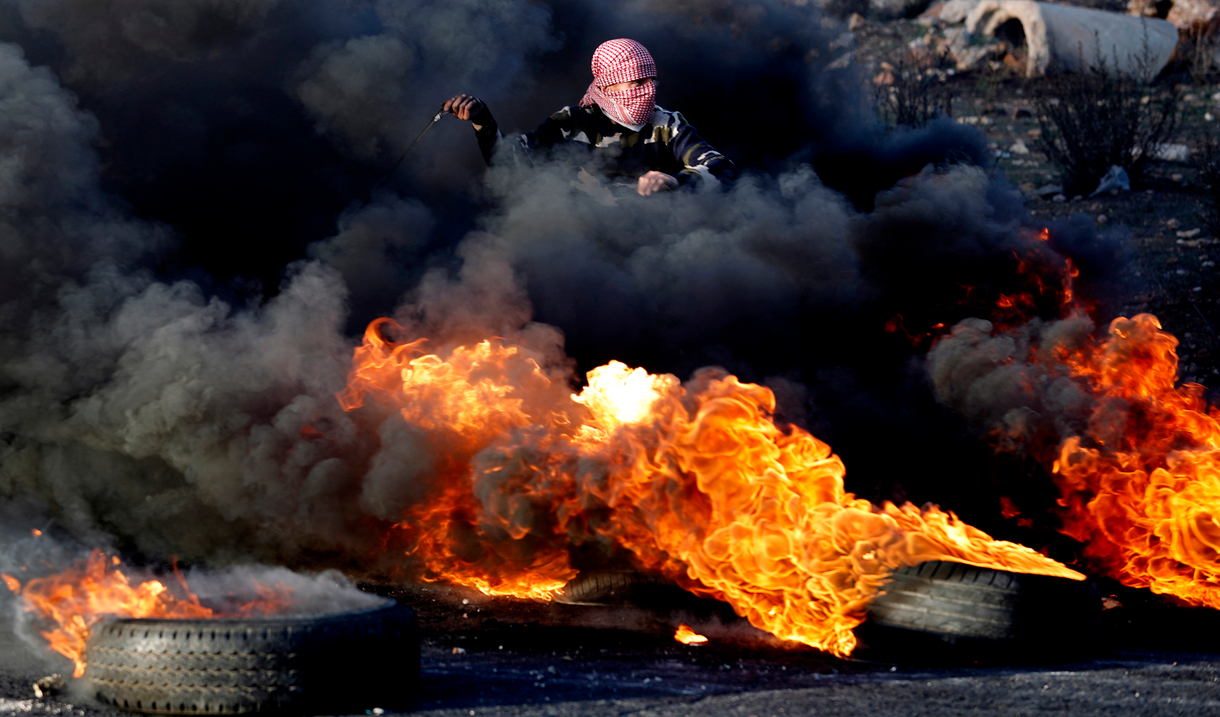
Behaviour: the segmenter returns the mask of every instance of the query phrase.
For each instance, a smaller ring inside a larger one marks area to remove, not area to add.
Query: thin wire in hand
[[[363,204],[366,205],[371,201],[373,194],[385,184],[394,173],[404,159],[419,142],[423,137],[441,118],[446,113],[443,109],[437,112],[431,120],[416,137],[398,158],[394,164],[386,174],[369,193]]]

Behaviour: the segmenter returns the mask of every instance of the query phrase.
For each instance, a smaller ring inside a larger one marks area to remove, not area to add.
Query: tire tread
[[[875,625],[911,631],[994,641],[1021,641],[1044,638],[1058,633],[1079,631],[1094,623],[1100,610],[1095,587],[1090,583],[1061,578],[1015,573],[947,561],[927,561],[921,564],[896,569],[884,590],[868,607],[869,622]]]
[[[100,702],[130,711],[160,714],[238,714],[270,710],[311,711],[349,711],[353,705],[343,703],[353,679],[375,688],[361,691],[360,699],[381,701],[388,687],[419,676],[419,628],[411,608],[391,603],[382,607],[323,616],[185,621],[150,619],[121,619],[96,627],[86,646],[86,677]],[[387,654],[400,656],[401,663],[385,659]]]

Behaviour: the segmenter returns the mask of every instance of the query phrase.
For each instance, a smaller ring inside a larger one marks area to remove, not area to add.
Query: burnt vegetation
[[[952,115],[953,92],[946,82],[946,70],[954,65],[952,61],[944,52],[921,56],[907,55],[886,72],[885,82],[879,84],[876,91],[876,101],[879,113],[888,126],[895,128],[917,129],[938,118]]]
[[[1128,74],[1111,70],[1105,58],[1097,58],[1092,67],[1080,71],[1050,74],[1033,85],[1036,114],[1042,133],[1037,146],[1061,172],[1065,193],[1070,196],[1092,193],[1114,165],[1124,169],[1135,186],[1144,181],[1149,164],[1157,158],[1159,149],[1174,137],[1180,118],[1179,101],[1182,93],[1178,85],[1170,81],[1153,86],[1141,80],[1139,72]]]
[[[1209,132],[1203,137],[1199,154],[1195,161],[1202,190],[1204,202],[1202,216],[1210,233],[1214,235],[1220,234],[1220,139]]]

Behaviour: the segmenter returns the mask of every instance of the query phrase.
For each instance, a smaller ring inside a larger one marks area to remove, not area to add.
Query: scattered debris
[[[1185,163],[1190,161],[1190,150],[1188,146],[1184,144],[1174,143],[1168,143],[1164,144],[1154,144],[1149,149],[1149,154],[1152,159],[1169,162]]]
[[[967,32],[985,36],[1007,35],[1023,37],[1026,58],[1025,73],[1027,77],[1039,77],[1052,70],[1079,70],[1089,66],[1104,67],[1108,72],[1151,79],[1168,63],[1178,45],[1179,35],[1177,28],[1168,21],[1071,6],[1036,2],[1032,0],[980,0],[969,13],[965,25]]]
[[[1100,181],[1098,187],[1088,196],[1091,198],[1103,193],[1115,190],[1126,191],[1130,191],[1130,180],[1126,171],[1121,167],[1116,165],[1112,165],[1109,171]]]
[[[1010,146],[1008,151],[1016,155],[1026,155],[1030,154],[1030,150],[1024,142],[1023,140],[1017,140]]]
[[[59,672],[45,677],[33,683],[33,690],[36,698],[41,699],[54,695],[63,689],[66,684],[64,677]]]

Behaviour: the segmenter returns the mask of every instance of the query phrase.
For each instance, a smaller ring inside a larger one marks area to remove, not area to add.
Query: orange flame
[[[203,605],[174,568],[185,597],[175,597],[164,584],[156,580],[142,582],[133,587],[127,575],[119,567],[118,557],[108,557],[100,550],[94,550],[87,559],[60,573],[28,581],[24,587],[10,576],[3,576],[8,587],[23,598],[24,609],[56,626],[39,633],[49,642],[49,647],[72,660],[75,665],[74,678],[83,676],[86,664],[83,658],[85,644],[93,626],[105,619],[117,617],[188,619],[222,617]],[[259,590],[260,599],[239,609],[240,614],[277,612],[290,602],[283,592]]]
[[[665,575],[695,593],[726,600],[751,623],[776,635],[846,656],[856,644],[852,629],[863,620],[864,608],[896,567],[936,559],[1082,579],[1081,575],[1025,547],[993,539],[933,506],[875,506],[843,490],[844,465],[827,445],[797,427],[782,428],[774,422],[775,398],[769,389],[706,369],[684,387],[673,376],[653,376],[615,362],[589,372],[589,385],[576,396],[527,349],[497,340],[449,348],[447,358],[423,352],[424,341],[393,345],[380,336],[384,321],[370,325],[341,401],[347,408],[391,409],[422,432],[436,449],[438,479],[432,494],[399,525],[429,578],[473,586],[492,594],[543,596],[576,575],[569,548],[586,543],[609,544],[630,550],[640,568]]]
[[[16,594],[19,594],[21,590],[21,582],[11,575],[0,573],[0,578],[5,584],[9,590]]]
[[[683,644],[690,645],[697,645],[708,643],[708,638],[702,635],[696,633],[687,624],[680,624],[674,636],[675,640]]]
[[[1131,319],[1119,318],[1110,323],[1108,340],[1075,352],[1060,348],[1058,357],[1098,400],[1085,435],[1072,436],[1061,444],[1053,466],[1064,512],[1063,532],[1085,544],[1085,556],[1125,584],[1175,596],[1189,604],[1220,608],[1220,410],[1208,407],[1200,384],[1175,385],[1177,374],[1176,338],[1162,330],[1156,317],[1144,313]]]

